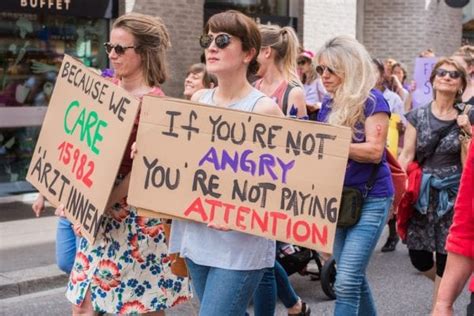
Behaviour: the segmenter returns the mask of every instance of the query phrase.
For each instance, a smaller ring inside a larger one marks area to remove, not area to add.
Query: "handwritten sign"
[[[415,64],[414,75],[414,79],[416,83],[416,89],[413,93],[413,98],[412,100],[413,104],[413,108],[415,108],[426,105],[433,100],[433,91],[432,86],[430,82],[430,76],[433,68],[437,61],[437,58],[416,58]]]
[[[214,222],[227,225],[234,230],[284,241],[331,253],[333,243],[351,135],[350,129],[304,121],[273,117],[203,105],[170,98],[144,97],[137,141],[138,156],[134,158],[128,200],[131,205],[182,218],[202,222]]]
[[[98,75],[73,58],[66,55],[60,68],[54,90],[29,169],[27,179],[54,205],[64,204],[67,217],[74,223],[82,223],[84,236],[91,242],[95,239],[108,198],[113,187],[118,169],[139,108],[139,101],[124,90]]]

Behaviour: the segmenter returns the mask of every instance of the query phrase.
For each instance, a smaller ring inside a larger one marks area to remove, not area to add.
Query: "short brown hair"
[[[465,68],[462,66],[455,60],[451,58],[441,58],[434,66],[430,76],[430,82],[432,86],[435,78],[436,76],[436,72],[442,65],[447,64],[452,66],[456,68],[456,70],[460,72],[461,76],[460,78],[462,82],[462,90],[463,92],[466,88],[468,80],[468,76]],[[456,98],[459,99],[462,95],[463,94],[458,91]],[[434,98],[436,92],[434,88],[433,86],[433,88],[433,92]]]
[[[167,77],[166,55],[165,54],[166,50],[171,47],[169,35],[166,27],[160,18],[138,13],[129,13],[118,18],[113,24],[112,28],[120,28],[126,30],[134,36],[135,40],[136,52],[140,54],[142,59],[142,68],[147,85],[151,87],[164,83]]]
[[[237,37],[242,41],[242,50],[248,52],[255,48],[255,55],[251,61],[248,68],[248,73],[256,73],[258,69],[257,56],[261,47],[261,36],[256,22],[242,13],[235,10],[230,10],[213,15],[205,25],[204,32],[207,33],[210,31],[215,32],[224,32]]]
[[[203,77],[202,81],[205,88],[210,88],[212,83],[214,88],[218,84],[216,76],[208,72],[206,68],[206,65],[202,63],[198,63],[190,66],[186,74],[186,78],[190,73],[195,74],[203,73]]]

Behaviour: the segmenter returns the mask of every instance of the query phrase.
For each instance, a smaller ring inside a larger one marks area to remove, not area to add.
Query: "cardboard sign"
[[[413,97],[412,100],[414,109],[418,107],[423,106],[427,104],[433,100],[433,91],[432,86],[430,82],[430,76],[433,68],[437,61],[437,58],[416,58],[415,64],[414,75],[414,79],[416,83],[416,89],[413,93]]]
[[[28,172],[27,180],[56,207],[62,203],[65,207],[67,218],[74,223],[81,223],[83,228],[82,233],[90,241],[94,240],[120,165],[139,107],[139,101],[124,90],[98,75],[73,58],[66,55],[61,66],[48,109]]]
[[[176,99],[144,97],[137,142],[138,153],[133,162],[128,202],[134,206],[194,221],[224,224],[234,230],[284,241],[327,252],[332,252],[333,243],[351,135],[350,129],[304,121],[274,117],[198,104]]]

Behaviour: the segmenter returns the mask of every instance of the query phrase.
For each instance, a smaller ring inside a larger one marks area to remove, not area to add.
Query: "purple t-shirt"
[[[344,186],[351,187],[357,187],[363,193],[366,191],[365,186],[372,171],[374,164],[370,163],[362,163],[349,159],[345,175]],[[382,164],[379,168],[374,186],[367,196],[370,197],[388,197],[393,195],[394,191],[391,177],[391,173],[386,158],[386,153],[384,152],[382,159]],[[390,117],[390,108],[380,91],[373,89],[371,91],[373,98],[368,98],[365,105],[364,113],[366,117],[368,117],[380,112],[387,113]],[[322,122],[326,122],[331,111],[332,98],[327,97],[323,100],[321,108],[318,114],[317,121]],[[360,143],[365,142],[365,136],[361,132],[357,138],[361,140],[352,139],[352,143]],[[359,130],[364,130],[364,126],[360,126]]]

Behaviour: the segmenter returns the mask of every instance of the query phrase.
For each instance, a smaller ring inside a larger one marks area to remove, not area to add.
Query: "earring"
[[[460,89],[458,92],[459,95],[462,95],[463,93],[463,89]]]

